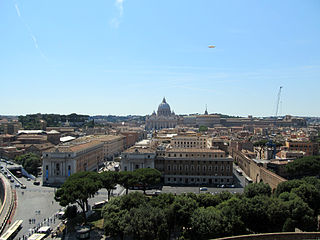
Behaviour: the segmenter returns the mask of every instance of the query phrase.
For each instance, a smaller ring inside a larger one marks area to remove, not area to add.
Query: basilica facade
[[[173,128],[177,125],[178,121],[178,116],[170,109],[170,105],[167,103],[165,98],[163,98],[163,100],[160,104],[158,108],[157,113],[153,112],[152,115],[148,115],[146,118],[146,130],[157,130],[165,128]]]

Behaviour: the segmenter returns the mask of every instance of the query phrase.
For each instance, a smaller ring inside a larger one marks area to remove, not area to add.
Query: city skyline
[[[320,30],[318,26],[320,5],[318,1],[275,1],[261,2],[247,1],[243,2],[231,1],[227,3],[218,1],[182,2],[163,1],[159,2],[122,0],[106,1],[97,1],[93,4],[68,1],[43,2],[38,0],[26,2],[16,0],[4,1],[0,10],[0,30],[2,37],[0,64],[1,93],[0,98],[0,115],[22,115],[38,113],[105,115],[147,115],[156,110],[164,96],[176,114],[203,113],[207,104],[209,113],[219,113],[235,116],[275,116],[278,88],[283,85],[278,115],[309,116],[320,117],[320,111],[316,104],[320,102],[318,91],[320,75]],[[207,48],[213,44],[217,48]]]

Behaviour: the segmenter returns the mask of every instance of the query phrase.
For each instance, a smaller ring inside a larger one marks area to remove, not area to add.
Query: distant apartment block
[[[286,141],[285,145],[288,150],[291,151],[301,151],[305,152],[305,156],[311,156],[318,155],[319,153],[319,144],[318,142],[314,142],[300,141],[296,140],[298,141]]]

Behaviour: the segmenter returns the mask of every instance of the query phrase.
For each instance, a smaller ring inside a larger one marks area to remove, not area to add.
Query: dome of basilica
[[[160,104],[158,108],[158,111],[157,112],[159,116],[167,116],[171,115],[171,112],[170,105],[167,103],[165,98],[163,98],[163,100]]]

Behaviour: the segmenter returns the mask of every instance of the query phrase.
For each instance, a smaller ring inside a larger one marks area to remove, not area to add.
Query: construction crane
[[[275,117],[277,118],[278,114],[279,106],[280,99],[281,91],[281,89],[284,87],[280,86],[277,98],[277,102],[276,109]]]

